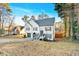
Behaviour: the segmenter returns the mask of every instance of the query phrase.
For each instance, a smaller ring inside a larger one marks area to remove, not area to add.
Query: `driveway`
[[[20,42],[22,42],[32,40],[31,38],[0,38],[0,44],[9,43]]]

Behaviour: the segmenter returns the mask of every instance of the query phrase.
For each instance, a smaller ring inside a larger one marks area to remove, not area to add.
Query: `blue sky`
[[[27,16],[35,15],[36,16],[43,12],[49,15],[50,16],[55,17],[58,22],[59,20],[58,15],[56,11],[54,9],[55,4],[51,3],[10,3],[10,6],[12,10],[12,14],[16,16],[20,16],[29,15]]]

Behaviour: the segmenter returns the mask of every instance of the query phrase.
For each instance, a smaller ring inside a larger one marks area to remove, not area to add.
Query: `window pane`
[[[46,32],[47,31],[51,31],[51,27],[45,27]]]

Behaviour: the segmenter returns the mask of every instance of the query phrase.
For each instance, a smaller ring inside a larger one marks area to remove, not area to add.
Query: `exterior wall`
[[[32,34],[31,36],[32,31],[32,28],[26,21],[25,26],[25,31],[28,38],[30,35],[30,38],[32,38]]]
[[[33,34],[35,31],[35,33],[39,33],[40,31],[39,32],[39,27],[33,27],[32,30]],[[37,28],[37,30],[34,30],[34,28]]]
[[[44,33],[42,33],[50,36],[51,34],[51,36],[50,40],[54,40],[55,36],[55,30],[54,26],[44,26],[40,27],[36,27],[39,29],[37,31],[33,31],[33,29],[34,28],[30,27],[30,31],[26,31],[26,33],[30,33],[31,35],[32,40],[34,37],[33,38],[33,33],[37,34],[37,36],[40,35],[40,31],[43,30]],[[51,31],[46,31],[45,28],[47,27],[51,27]]]
[[[32,30],[31,31],[32,27],[26,22],[25,27],[27,33],[30,33]]]
[[[44,34],[50,34],[49,36],[51,35],[51,37],[50,40],[54,40],[54,37],[55,37],[55,29],[54,26],[38,26],[38,24],[33,21],[30,21],[30,24],[26,23],[26,25],[25,26],[26,28],[30,28],[30,30],[26,30],[26,33],[30,33],[31,34],[31,38],[34,39],[34,33],[37,35],[35,37],[37,37],[38,35],[40,35],[40,31],[43,30]],[[47,31],[45,30],[46,27],[48,28],[48,27],[51,27],[51,31]],[[37,30],[34,30],[33,28],[37,28]],[[32,24],[30,25],[30,24]],[[31,25],[32,25],[32,26]]]
[[[54,40],[55,35],[54,31],[55,33],[55,29],[54,26],[44,26],[40,27],[40,32],[42,30],[44,34],[48,35],[46,34],[50,35],[51,35],[51,36],[50,40]],[[48,27],[51,27],[51,31],[47,31],[44,29]]]
[[[28,23],[27,22],[25,26],[27,35],[30,34],[32,39],[33,39],[33,33],[39,33],[39,27],[34,21],[30,21],[30,24]],[[37,30],[34,30],[34,28],[37,28]],[[28,30],[26,29],[29,28]]]
[[[35,33],[33,32],[39,33],[39,27],[37,23],[33,20],[31,20],[28,22],[32,25],[30,26],[31,28],[31,32],[32,32]],[[36,28],[37,28],[37,30],[33,30]]]

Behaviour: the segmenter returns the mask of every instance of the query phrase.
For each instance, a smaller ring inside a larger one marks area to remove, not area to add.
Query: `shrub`
[[[24,35],[24,38],[26,38],[26,35]]]
[[[56,32],[55,34],[55,38],[63,38],[65,33],[61,32]]]
[[[4,29],[0,29],[0,35],[5,33],[5,30]]]

